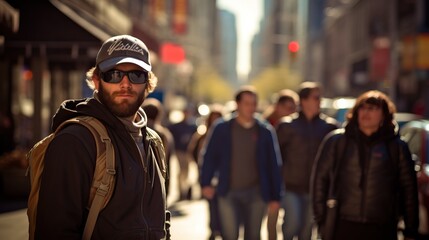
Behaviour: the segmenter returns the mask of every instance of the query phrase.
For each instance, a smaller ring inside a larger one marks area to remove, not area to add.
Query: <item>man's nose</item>
[[[127,74],[125,74],[121,80],[120,84],[122,88],[123,87],[127,87],[127,88],[131,86],[131,81],[129,79]]]

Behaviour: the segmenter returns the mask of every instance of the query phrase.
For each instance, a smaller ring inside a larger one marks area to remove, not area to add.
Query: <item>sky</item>
[[[239,76],[247,76],[250,69],[250,52],[251,42],[253,37],[255,33],[259,31],[259,24],[261,17],[263,8],[262,1],[264,0],[218,0],[217,4],[219,8],[228,10],[232,12],[236,16],[237,28],[238,47],[237,51],[237,72]]]

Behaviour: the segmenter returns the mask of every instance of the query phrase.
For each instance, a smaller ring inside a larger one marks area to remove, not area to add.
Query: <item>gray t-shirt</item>
[[[259,178],[256,155],[256,146],[258,135],[258,130],[256,124],[249,128],[246,128],[240,125],[237,121],[233,121],[232,126],[232,151],[231,162],[230,189],[235,190],[248,189],[257,186],[259,183]]]

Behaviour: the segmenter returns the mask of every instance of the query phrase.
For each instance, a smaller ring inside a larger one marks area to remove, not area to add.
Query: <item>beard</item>
[[[100,102],[104,104],[115,116],[123,118],[130,117],[134,116],[137,112],[143,102],[145,97],[145,91],[139,93],[134,91],[128,90],[112,92],[110,94],[104,89],[102,84],[100,84],[98,94]],[[133,102],[128,101],[130,100],[125,99],[120,102],[115,102],[115,96],[122,93],[126,93],[132,95],[137,96],[137,100]]]

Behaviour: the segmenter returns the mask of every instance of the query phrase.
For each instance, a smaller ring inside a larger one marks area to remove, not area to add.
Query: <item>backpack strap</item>
[[[164,148],[163,144],[159,135],[152,129],[148,127],[146,127],[147,136],[146,137],[149,143],[149,148],[152,148],[155,155],[155,158],[158,165],[164,178],[164,179],[168,179],[168,174]]]
[[[107,131],[103,124],[95,118],[87,116],[80,116],[72,119],[78,123],[83,125],[89,129],[94,136],[97,148],[97,162],[94,176],[96,176],[99,169],[103,169],[106,171],[102,175],[101,181],[94,194],[91,190],[90,197],[90,207],[82,238],[83,240],[90,240],[100,211],[107,203],[110,199],[113,193],[115,176],[116,172],[115,167],[115,156],[114,149]],[[105,165],[99,164],[97,163],[105,161]],[[104,153],[101,149],[105,149]]]

